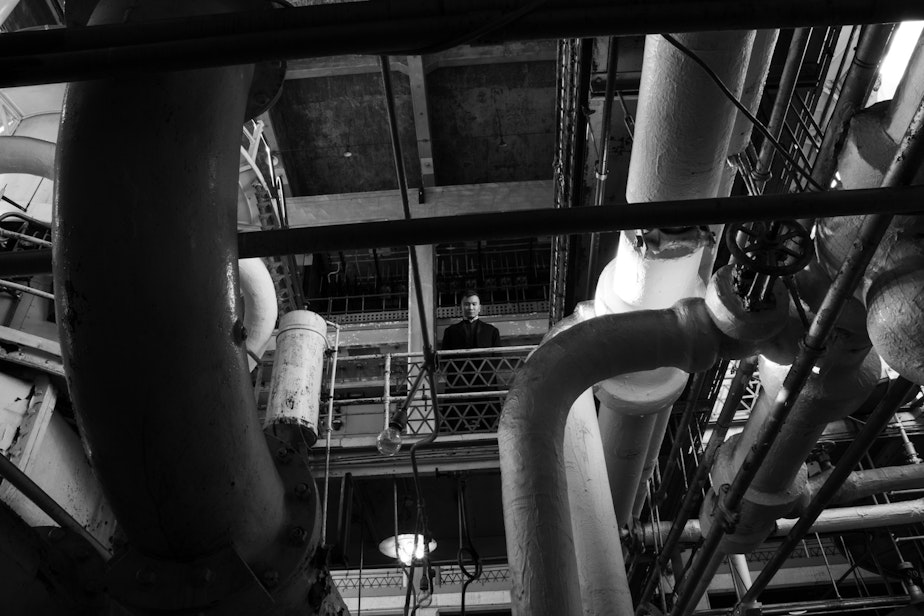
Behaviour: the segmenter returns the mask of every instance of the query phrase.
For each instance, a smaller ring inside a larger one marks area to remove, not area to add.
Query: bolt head
[[[66,535],[65,531],[62,528],[56,527],[50,529],[47,533],[47,538],[51,541],[56,542],[62,540]]]
[[[266,569],[262,574],[261,578],[264,586],[269,589],[273,588],[277,586],[279,582],[279,574],[277,570],[273,569]]]
[[[209,585],[214,580],[215,574],[209,567],[198,567],[193,573],[192,580],[195,586],[202,587]]]
[[[286,447],[280,447],[276,452],[276,457],[278,461],[282,463],[286,463],[290,461],[291,457],[291,450]]]
[[[156,573],[150,566],[145,566],[138,569],[135,576],[137,582],[143,586],[153,586],[156,582]]]
[[[308,540],[308,532],[302,527],[298,526],[294,526],[289,529],[288,536],[289,539],[292,544],[297,546],[301,546],[306,544]]]
[[[307,500],[310,496],[311,493],[309,485],[307,483],[301,482],[296,485],[294,490],[296,497],[302,500]]]

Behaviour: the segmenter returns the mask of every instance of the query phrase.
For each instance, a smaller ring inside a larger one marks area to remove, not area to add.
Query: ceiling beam
[[[475,214],[337,225],[242,233],[238,234],[239,258],[409,245],[421,245],[481,239],[515,239],[545,236],[651,228],[669,223],[671,227],[698,226],[734,222],[858,215],[872,213],[918,214],[924,201],[924,186],[904,187],[720,198],[656,202],[636,205],[527,210],[489,214]],[[51,272],[51,250],[43,249],[0,254],[0,277]]]
[[[407,57],[408,71],[412,107],[414,118],[416,139],[421,173],[421,185],[424,190],[436,186],[432,149],[430,124],[424,67],[422,57],[417,55]]]
[[[888,23],[924,18],[924,3],[919,0],[841,0],[777,0],[773,2],[741,2],[737,0],[666,0],[627,3],[595,0],[550,0],[539,5],[529,0],[472,0],[456,3],[433,2],[429,0],[372,0],[355,2],[185,17],[181,19],[9,33],[0,36],[0,86],[22,85],[103,78],[149,70],[178,70],[281,59],[363,53],[401,55],[424,54],[466,43],[636,34],[846,24]]]

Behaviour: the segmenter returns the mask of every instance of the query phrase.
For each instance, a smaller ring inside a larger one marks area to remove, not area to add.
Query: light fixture
[[[415,560],[419,560],[423,558],[425,554],[424,544],[425,538],[418,534],[408,533],[395,536],[389,536],[379,543],[379,551],[386,556],[400,560],[405,565],[409,565]],[[430,538],[427,548],[427,553],[431,553],[437,548],[437,542]]]
[[[407,424],[407,416],[406,409],[401,408],[393,417],[389,418],[386,411],[386,426],[378,436],[376,440],[377,449],[380,454],[391,457],[397,454],[401,447],[403,438],[402,436]]]

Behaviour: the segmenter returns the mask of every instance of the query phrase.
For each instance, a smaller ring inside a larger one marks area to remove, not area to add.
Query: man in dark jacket
[[[497,328],[478,319],[481,307],[479,295],[474,291],[465,291],[461,304],[463,320],[446,328],[443,335],[442,350],[489,348],[500,346],[500,336]],[[494,390],[498,382],[494,373],[494,359],[465,354],[444,357],[443,362],[447,381],[446,394]],[[494,399],[468,398],[464,402],[450,403],[446,410],[448,419],[459,418],[457,429],[481,432],[496,430],[499,405]]]
[[[475,291],[469,290],[465,294],[462,299],[461,305],[463,320],[446,328],[443,338],[442,350],[447,350],[477,348],[488,348],[500,346],[499,329],[478,319],[481,307],[480,299]]]

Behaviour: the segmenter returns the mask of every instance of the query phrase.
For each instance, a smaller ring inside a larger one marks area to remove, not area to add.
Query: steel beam
[[[912,214],[924,210],[924,186],[774,195],[755,197],[750,196],[647,203],[643,205],[556,209],[549,208],[506,212],[294,228],[238,234],[240,258],[358,249],[432,244],[482,239],[509,239],[647,228],[662,226],[696,226],[734,222],[796,218],[845,216],[872,213]],[[51,250],[31,250],[0,254],[0,277],[49,273],[51,269]]]
[[[155,70],[177,70],[272,60],[351,54],[415,55],[465,43],[656,33],[848,24],[888,23],[924,18],[924,4],[917,0],[839,0],[778,0],[774,2],[739,2],[732,0],[661,0],[643,3],[596,0],[549,0],[538,5],[527,0],[458,0],[438,3],[427,0],[368,0],[370,1],[240,12],[134,24],[122,24],[11,33],[0,36],[0,87],[109,77],[119,73]]]

